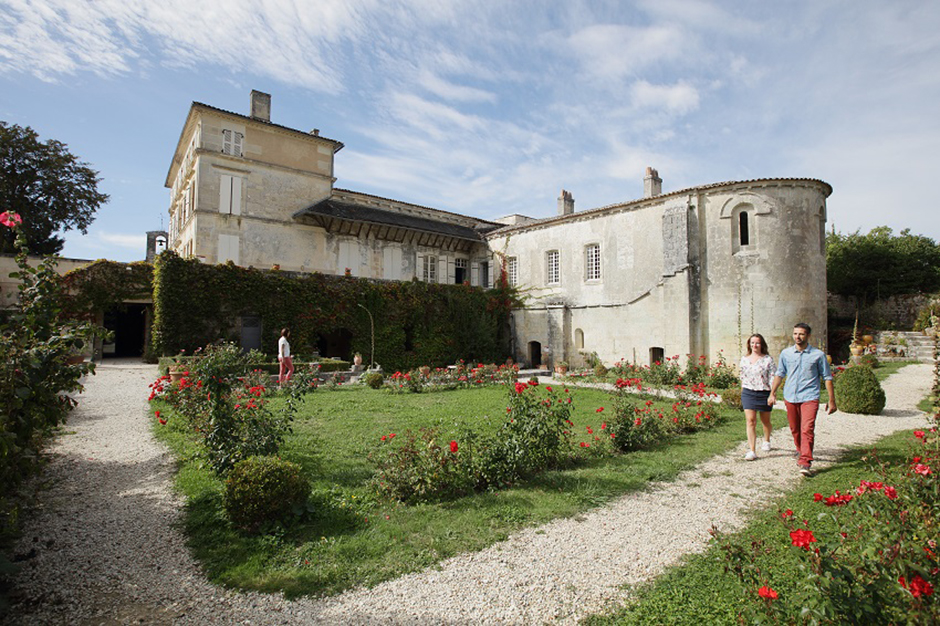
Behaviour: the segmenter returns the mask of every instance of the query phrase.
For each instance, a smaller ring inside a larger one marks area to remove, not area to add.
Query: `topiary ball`
[[[224,507],[231,521],[237,526],[249,531],[254,531],[266,523],[284,521],[291,515],[296,507],[304,505],[311,488],[307,480],[301,473],[299,465],[271,456],[254,456],[237,463],[229,474],[225,487],[224,500]]]
[[[856,365],[848,368],[835,378],[834,385],[838,407],[843,411],[850,413],[873,415],[880,414],[886,403],[886,396],[880,384],[871,368],[865,365]]]
[[[384,377],[382,373],[373,371],[368,373],[364,375],[363,380],[366,385],[373,389],[380,389],[383,385],[384,381]]]

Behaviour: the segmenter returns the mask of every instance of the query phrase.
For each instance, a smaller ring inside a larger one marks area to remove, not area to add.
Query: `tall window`
[[[741,246],[745,246],[749,245],[749,233],[748,214],[746,211],[742,211],[739,215],[739,241]]]
[[[509,286],[513,286],[517,285],[518,280],[517,257],[509,257],[507,260],[507,279]]]
[[[480,285],[484,288],[490,288],[489,277],[489,262],[484,261],[480,263]]]
[[[560,254],[558,250],[555,250],[547,252],[547,284],[551,285],[560,283]]]
[[[220,195],[219,212],[225,214],[236,215],[240,214],[242,190],[242,177],[221,174],[220,183]]]
[[[423,268],[422,277],[425,282],[437,282],[437,257],[433,256],[425,256],[423,262]]]
[[[601,277],[601,267],[600,248],[599,244],[591,244],[586,247],[586,280],[599,280]]]
[[[243,134],[229,129],[222,129],[222,153],[237,156],[242,156]]]

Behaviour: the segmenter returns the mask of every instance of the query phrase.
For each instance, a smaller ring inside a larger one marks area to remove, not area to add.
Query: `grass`
[[[753,591],[744,588],[736,576],[724,571],[723,553],[714,544],[706,552],[688,557],[655,580],[636,589],[632,601],[625,607],[614,613],[589,617],[585,622],[591,626],[643,624],[740,624],[745,607],[754,600],[748,597]],[[874,476],[867,461],[873,446],[862,446],[848,451],[841,457],[839,463],[816,474],[812,480],[803,482],[797,489],[781,497],[770,507],[755,514],[748,526],[736,534],[742,544],[763,541],[769,548],[757,562],[768,575],[769,583],[784,598],[792,596],[803,580],[800,568],[802,562],[790,548],[786,532],[780,521],[780,512],[792,508],[797,519],[813,519],[814,527],[822,532],[836,532],[826,518],[817,518],[819,508],[813,506],[813,493],[832,494],[835,490],[850,491],[863,479],[872,480]],[[903,431],[881,439],[876,446],[879,460],[895,464],[905,464],[911,444],[911,431]],[[882,381],[909,363],[892,361],[874,370],[878,379]],[[926,412],[932,409],[931,399],[926,398],[917,406]],[[798,615],[801,607],[793,606],[790,615]]]
[[[650,584],[637,588],[630,604],[614,613],[589,617],[585,622],[591,626],[643,624],[738,624],[747,604],[754,602],[753,590],[745,589],[734,574],[724,572],[723,553],[714,543],[705,553],[686,557],[682,564],[672,567]],[[871,445],[850,450],[841,458],[839,463],[816,474],[811,481],[805,481],[793,491],[780,498],[771,507],[756,514],[748,526],[737,534],[738,543],[748,545],[752,542],[765,541],[765,551],[754,559],[767,576],[769,585],[780,593],[779,603],[794,595],[803,580],[800,568],[802,561],[790,546],[788,534],[780,520],[780,511],[793,509],[796,519],[811,519],[817,535],[837,532],[828,518],[818,515],[820,507],[813,502],[814,492],[830,494],[836,490],[851,491],[863,479],[872,480],[874,476],[866,459],[870,455]],[[911,431],[903,431],[878,441],[877,449],[880,460],[895,463],[904,463],[911,444]],[[789,615],[799,615],[800,606],[792,606]]]
[[[185,524],[192,549],[212,581],[236,588],[285,593],[288,597],[328,595],[359,585],[370,585],[431,566],[455,554],[483,549],[522,527],[538,525],[559,517],[573,516],[655,481],[673,480],[678,473],[738,444],[743,438],[743,418],[738,411],[726,411],[727,421],[709,430],[677,438],[647,450],[627,454],[590,457],[571,469],[551,471],[505,491],[483,493],[443,503],[406,506],[377,501],[367,483],[374,470],[368,454],[376,449],[380,436],[425,426],[438,426],[444,438],[468,425],[479,431],[494,431],[500,424],[506,408],[506,389],[492,388],[421,394],[390,395],[383,391],[360,388],[317,392],[309,396],[281,456],[300,465],[312,482],[315,514],[285,529],[263,536],[246,536],[229,526],[221,506],[222,484],[210,471],[177,417],[171,417],[168,426],[156,428],[159,437],[168,443],[180,459],[177,487],[187,498]],[[601,390],[573,389],[575,433],[584,433],[587,425],[598,428],[604,416],[595,411],[601,406],[612,408],[611,396]],[[785,415],[777,410],[773,417],[776,428],[785,424]]]

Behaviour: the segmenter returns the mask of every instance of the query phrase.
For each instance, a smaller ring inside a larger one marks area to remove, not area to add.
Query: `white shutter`
[[[239,262],[239,237],[236,235],[230,235],[220,234],[218,238],[218,248],[217,263],[223,264],[230,260],[237,265]]]
[[[225,154],[232,154],[233,132],[234,131],[223,129],[222,134],[222,152]]]
[[[232,199],[232,176],[224,174],[222,174],[220,180],[220,190],[219,213],[231,213]]]
[[[470,284],[473,286],[478,286],[482,283],[480,282],[479,269],[479,264],[475,262],[471,263],[470,280]]]
[[[240,177],[231,177],[232,179],[230,214],[235,215],[240,215],[241,200],[243,179]]]
[[[243,137],[242,133],[234,132],[233,137],[232,154],[236,156],[242,156]]]

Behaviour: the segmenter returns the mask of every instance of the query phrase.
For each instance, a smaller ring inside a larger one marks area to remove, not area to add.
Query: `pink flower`
[[[7,227],[12,228],[17,225],[22,224],[22,219],[20,215],[11,211],[6,211],[0,215],[0,223]]]
[[[914,472],[921,475],[926,476],[932,474],[931,468],[929,466],[922,464],[917,464],[914,468]]]

